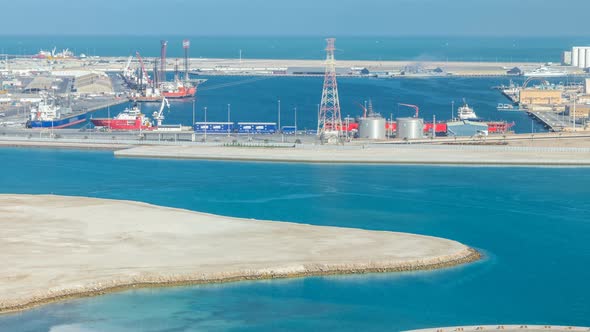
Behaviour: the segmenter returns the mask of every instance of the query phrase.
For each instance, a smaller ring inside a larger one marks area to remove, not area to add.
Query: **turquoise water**
[[[396,331],[405,329],[462,324],[485,324],[508,323],[590,325],[590,268],[590,229],[588,192],[590,176],[586,168],[443,167],[279,164],[135,159],[116,159],[108,152],[87,152],[59,150],[0,149],[0,193],[48,193],[134,200],[230,216],[425,234],[455,239],[480,250],[487,256],[482,261],[464,266],[432,272],[323,277],[130,291],[99,297],[62,302],[15,314],[0,316],[0,331],[265,331],[288,330]]]
[[[525,113],[513,112],[501,112],[496,110],[497,104],[510,102],[498,91],[490,87],[509,83],[507,78],[456,78],[412,79],[386,79],[342,78],[338,80],[341,105],[343,118],[348,115],[353,117],[363,115],[359,105],[372,98],[375,110],[388,118],[406,117],[415,114],[412,109],[397,107],[398,102],[420,105],[420,115],[430,122],[435,114],[438,121],[451,119],[451,102],[455,101],[455,109],[462,104],[462,98],[466,99],[480,117],[486,120],[504,120],[515,123],[514,131],[522,133],[546,131],[542,126],[532,121]],[[294,108],[297,108],[297,128],[317,128],[317,104],[320,102],[323,78],[317,77],[208,77],[208,81],[200,86],[196,106],[196,121],[204,121],[204,107],[208,108],[207,121],[227,121],[227,105],[231,104],[231,121],[277,121],[277,100],[281,99],[281,125],[294,125]],[[171,103],[171,113],[166,114],[165,123],[190,125],[192,118],[192,101]],[[144,104],[144,113],[150,114],[159,108],[158,104]],[[107,116],[107,110],[94,113],[94,117]],[[127,105],[111,108],[112,115]],[[522,83],[521,79],[515,79],[515,83]],[[553,79],[556,83],[561,80]]]
[[[168,53],[169,57],[183,57],[181,45],[183,38],[191,39],[191,56],[209,58],[238,58],[240,49],[244,58],[313,59],[324,58],[325,40],[321,37],[227,37],[177,36],[3,36],[0,42],[1,53],[20,54],[35,54],[41,49],[68,48],[78,54],[106,56],[127,56],[135,54],[136,50],[146,57],[155,57],[160,55],[160,39],[169,40]],[[498,37],[337,37],[337,59],[386,60],[412,60],[489,61],[510,62],[514,61],[561,62],[561,52],[572,47],[590,44],[589,37]]]

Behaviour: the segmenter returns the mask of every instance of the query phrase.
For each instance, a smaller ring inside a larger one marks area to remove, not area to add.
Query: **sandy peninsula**
[[[480,256],[476,251],[458,242],[439,238],[409,234],[253,220],[226,217],[127,201],[45,195],[0,195],[0,260],[3,266],[0,272],[0,312],[20,310],[44,303],[77,296],[89,296],[134,287],[143,287],[329,274],[421,270],[447,267],[477,260]]]

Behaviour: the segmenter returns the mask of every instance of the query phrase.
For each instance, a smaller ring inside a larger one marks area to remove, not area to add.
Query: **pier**
[[[566,128],[570,127],[570,118],[553,112],[528,111],[529,116],[541,123],[547,128],[551,131],[556,132],[560,132],[566,130]]]

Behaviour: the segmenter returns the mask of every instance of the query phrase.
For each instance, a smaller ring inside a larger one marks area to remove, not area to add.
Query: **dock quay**
[[[532,111],[528,111],[527,114],[534,119],[542,124],[551,131],[556,132],[560,132],[566,130],[566,128],[571,127],[571,121],[569,116],[560,115],[560,114],[553,112]]]

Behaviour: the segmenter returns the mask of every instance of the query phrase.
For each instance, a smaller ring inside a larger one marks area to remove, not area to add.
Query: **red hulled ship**
[[[127,108],[123,111],[113,118],[95,118],[90,120],[94,126],[99,127],[107,128],[111,130],[153,130],[155,128],[149,118],[142,113],[136,103],[131,109]]]

